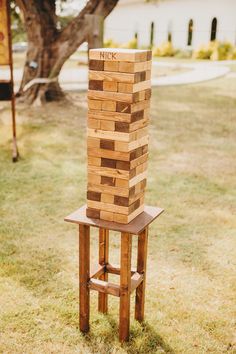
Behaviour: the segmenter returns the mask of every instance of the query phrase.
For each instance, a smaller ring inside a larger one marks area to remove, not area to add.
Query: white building
[[[117,6],[105,21],[105,39],[112,39],[119,43],[125,43],[134,38],[136,33],[138,37],[138,42],[140,46],[148,46],[151,41],[151,32],[153,32],[153,44],[158,46],[169,38],[172,42],[174,47],[183,49],[189,46],[196,48],[203,44],[207,43],[212,39],[216,39],[220,41],[228,41],[236,45],[236,0],[156,0],[151,1],[139,0],[120,0]]]

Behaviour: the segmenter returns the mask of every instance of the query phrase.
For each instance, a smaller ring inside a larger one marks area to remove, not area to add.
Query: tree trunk
[[[117,4],[118,0],[89,0],[84,8],[77,17],[75,17],[61,32],[57,28],[57,21],[55,13],[55,0],[16,0],[20,8],[23,12],[28,39],[28,48],[23,76],[19,91],[17,94],[18,100],[31,104],[39,104],[54,100],[59,100],[65,96],[59,84],[58,79],[61,69],[66,60],[70,57],[83,42],[87,40],[89,29],[85,19],[85,14],[97,14],[106,17]]]

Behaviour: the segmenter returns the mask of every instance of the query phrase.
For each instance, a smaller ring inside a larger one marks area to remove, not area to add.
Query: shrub
[[[200,48],[193,52],[193,58],[198,59],[223,60],[227,60],[234,59],[235,55],[235,51],[236,49],[231,43],[227,42],[221,42],[213,41],[211,42],[210,42],[206,45],[202,45]]]
[[[106,39],[104,42],[104,47],[107,48],[118,48],[119,46],[120,45],[111,39]]]
[[[153,50],[153,56],[167,57],[174,56],[175,52],[175,51],[171,42],[170,41],[166,41],[168,42],[165,42],[158,47],[154,47]]]
[[[207,44],[203,45],[201,45],[198,49],[193,52],[193,58],[196,59],[210,59],[216,47],[217,43],[218,42],[212,41]]]
[[[192,56],[192,51],[190,50],[176,50],[175,54],[175,58],[180,59],[190,59]]]
[[[123,45],[120,46],[120,48],[133,49],[137,49],[138,47],[138,42],[137,38],[134,38],[128,42],[123,44]]]

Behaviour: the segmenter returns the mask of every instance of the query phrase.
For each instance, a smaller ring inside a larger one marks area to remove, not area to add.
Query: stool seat
[[[164,209],[157,207],[149,206],[145,206],[143,212],[134,219],[128,224],[123,224],[115,222],[106,221],[98,219],[90,218],[86,216],[86,211],[87,205],[85,205],[80,208],[71,214],[67,216],[64,220],[71,223],[82,224],[95,227],[102,228],[114,231],[125,232],[137,235],[142,232],[145,228],[161,214],[164,212]]]
[[[98,310],[104,314],[108,312],[108,295],[116,296],[120,298],[120,303],[119,338],[121,342],[129,340],[130,316],[130,296],[133,291],[136,291],[135,304],[135,319],[141,322],[144,318],[145,287],[146,275],[148,233],[148,225],[160,215],[164,210],[160,208],[149,206],[145,206],[144,211],[128,224],[119,224],[119,223],[90,218],[86,216],[86,205],[85,205],[65,218],[65,221],[77,224],[79,225],[79,288],[80,328],[81,332],[85,333],[89,331],[90,299],[90,290],[98,291]],[[121,238],[120,266],[109,263],[109,230],[121,232]],[[90,273],[90,226],[99,228],[99,263],[97,269]],[[132,244],[132,235],[137,235],[138,239],[137,256],[137,267],[131,268]],[[120,279],[119,285],[108,281],[108,273],[119,275]]]

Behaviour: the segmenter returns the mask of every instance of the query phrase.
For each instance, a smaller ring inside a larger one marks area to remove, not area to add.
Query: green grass
[[[236,353],[235,324],[235,252],[236,152],[235,97],[236,84],[233,78],[226,78],[202,84],[177,87],[164,87],[153,90],[149,172],[146,203],[165,207],[165,212],[150,229],[150,239],[148,251],[148,271],[146,301],[146,322],[142,326],[133,320],[134,297],[132,297],[131,341],[121,347],[117,339],[118,323],[118,299],[109,297],[109,316],[97,315],[97,293],[91,292],[91,333],[83,337],[78,330],[77,228],[63,222],[63,217],[85,203],[86,189],[86,152],[85,145],[86,107],[84,94],[71,94],[75,104],[49,104],[43,108],[18,108],[18,136],[21,161],[15,164],[11,163],[9,115],[7,104],[1,105],[0,112],[0,315],[0,353],[146,353]],[[119,260],[119,235],[114,233],[111,237],[111,257],[114,262]],[[94,260],[97,255],[97,234],[93,231],[91,253]],[[136,249],[134,241],[134,261]]]

